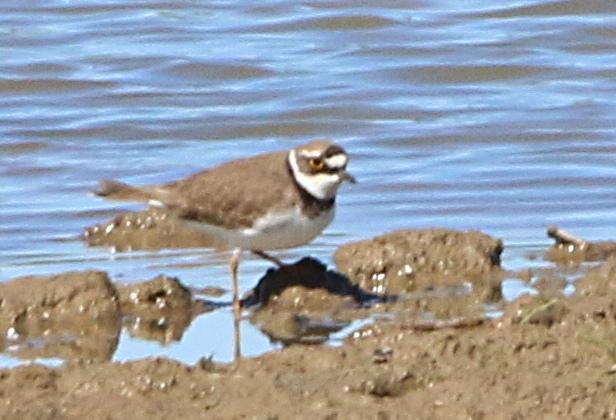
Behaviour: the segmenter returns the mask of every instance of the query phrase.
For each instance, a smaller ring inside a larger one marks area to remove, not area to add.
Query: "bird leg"
[[[230,261],[230,268],[232,280],[233,307],[235,315],[239,316],[241,311],[241,306],[239,298],[238,275],[239,260],[241,252],[239,248],[233,250]]]
[[[232,288],[233,300],[232,302],[234,318],[234,360],[238,362],[241,357],[240,329],[241,311],[241,302],[239,298],[238,275],[239,262],[241,251],[241,249],[237,248],[233,250],[230,260],[230,268],[232,279]]]
[[[284,267],[286,265],[282,261],[275,257],[268,254],[263,251],[256,250],[252,250],[251,252],[256,255],[269,261],[274,263],[275,264],[280,268]]]

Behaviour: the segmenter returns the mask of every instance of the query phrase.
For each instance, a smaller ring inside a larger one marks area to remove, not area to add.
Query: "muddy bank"
[[[159,342],[163,344],[180,340],[183,333],[194,317],[213,308],[204,302],[196,300],[189,291],[177,279],[161,276],[151,280],[129,285],[112,282],[106,273],[98,271],[80,271],[65,273],[49,277],[22,277],[0,284],[0,329],[3,333],[3,339],[0,343],[1,350],[15,357],[25,360],[40,358],[57,358],[76,361],[97,362],[110,360],[117,348],[121,329],[125,328],[131,336]]]
[[[97,361],[109,360],[117,347],[121,325],[117,291],[110,281],[106,273],[97,271],[87,271],[62,274],[45,278],[31,276],[19,278],[0,284],[0,329],[5,340],[1,343],[3,352],[10,349],[13,356],[25,359],[33,359],[37,357],[70,359],[75,358]]]
[[[458,328],[442,328],[426,331],[388,320],[382,320],[348,338],[340,348],[294,345],[254,359],[244,359],[239,364],[221,365],[204,359],[194,367],[164,359],[147,359],[129,363],[73,362],[56,369],[37,366],[24,366],[0,371],[1,418],[39,419],[116,418],[197,418],[394,419],[420,418],[425,419],[510,419],[613,418],[616,414],[616,363],[613,344],[616,327],[616,299],[605,292],[616,288],[616,260],[611,260],[585,277],[582,290],[571,297],[523,297],[505,306],[504,318]]]
[[[137,212],[123,212],[111,220],[84,229],[81,235],[89,246],[106,246],[118,252],[122,252],[138,250],[155,250],[167,248],[209,247],[224,248],[205,233],[193,230],[171,217],[165,210],[154,207],[150,207],[143,211]]]
[[[500,291],[504,273],[500,266],[501,241],[480,233],[437,229],[396,232],[341,247],[336,254],[337,271],[307,258],[280,270],[270,270],[244,299],[245,315],[267,335],[285,345],[281,350],[230,364],[219,364],[205,358],[192,367],[167,359],[146,359],[122,364],[107,362],[115,349],[122,326],[140,337],[165,343],[182,338],[182,332],[195,316],[217,307],[194,297],[178,280],[164,276],[129,286],[113,283],[104,272],[75,272],[46,278],[22,278],[0,285],[0,327],[9,333],[0,345],[18,357],[60,357],[68,361],[58,369],[32,365],[0,370],[0,418],[30,419],[125,418],[168,418],[345,419],[485,419],[616,418],[616,358],[613,344],[616,330],[616,259],[610,259],[586,273],[571,296],[565,296],[563,282],[545,280],[536,296],[525,295],[512,302],[503,302]],[[354,319],[368,319],[373,322],[349,335],[339,347],[316,345]],[[502,309],[503,317],[486,318],[485,304]],[[562,274],[557,266],[552,272],[542,272],[541,279],[559,279]]]

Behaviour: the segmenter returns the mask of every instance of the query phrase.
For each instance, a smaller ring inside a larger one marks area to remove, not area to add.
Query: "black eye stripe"
[[[337,154],[343,154],[345,153],[343,149],[339,146],[335,145],[330,145],[332,146],[328,147],[324,154],[325,157],[329,157],[333,156]]]
[[[328,159],[341,154],[345,154],[343,150],[339,147],[335,147],[331,146],[326,152],[319,155],[309,155],[301,154],[299,160],[304,161],[303,165],[307,166],[306,170],[313,174],[321,173],[324,174],[336,174],[345,169],[346,165],[332,167],[328,166]],[[317,166],[322,166],[319,168],[315,167]]]

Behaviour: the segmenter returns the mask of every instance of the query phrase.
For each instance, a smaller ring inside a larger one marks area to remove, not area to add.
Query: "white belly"
[[[259,250],[264,251],[277,249],[294,248],[309,243],[323,231],[332,221],[335,211],[334,207],[315,218],[310,219],[303,214],[299,207],[285,213],[270,213],[256,222],[252,228],[243,228],[237,231],[228,230],[220,227],[192,222],[187,222],[191,228],[204,231],[220,242],[234,248],[239,248],[247,250]]]

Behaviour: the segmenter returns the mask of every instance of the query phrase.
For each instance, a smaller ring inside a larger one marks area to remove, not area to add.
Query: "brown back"
[[[155,187],[148,188],[149,192],[162,202],[179,218],[202,222],[231,229],[241,227],[251,227],[254,219],[264,215],[269,211],[296,205],[301,205],[311,217],[316,217],[322,210],[330,208],[334,204],[333,200],[320,201],[309,195],[295,183],[287,160],[288,152],[279,151],[227,162],[221,165],[195,174],[179,181]]]

